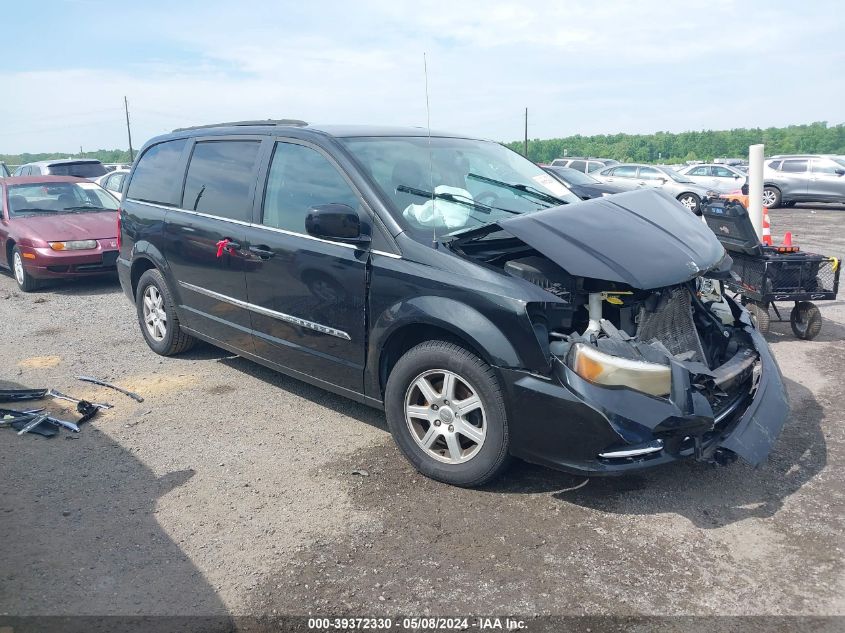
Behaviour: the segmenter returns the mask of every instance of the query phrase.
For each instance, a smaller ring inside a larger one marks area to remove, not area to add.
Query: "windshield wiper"
[[[20,213],[58,213],[58,211],[54,209],[30,208],[24,208],[20,209],[16,209],[12,210],[12,216],[16,215]]]
[[[548,202],[554,205],[569,204],[565,200],[544,192],[531,186],[520,183],[509,183],[472,173],[468,173],[466,178],[475,180],[496,186],[502,187],[525,194],[531,197]]]
[[[91,205],[84,205],[82,206],[78,206],[66,207],[62,209],[65,211],[111,211],[114,209],[109,209],[104,207],[100,207]]]
[[[397,185],[396,191],[412,194],[424,198],[433,199],[440,199],[470,207],[488,214],[494,209],[505,211],[510,213],[519,214],[520,212],[498,207],[493,207],[477,203],[463,196],[445,192],[434,193],[405,185]]]

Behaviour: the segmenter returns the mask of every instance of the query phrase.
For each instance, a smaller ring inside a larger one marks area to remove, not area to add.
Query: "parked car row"
[[[588,158],[555,159],[549,167],[567,167],[584,172],[605,183],[621,186],[625,183],[633,183],[637,186],[661,186],[672,192],[678,200],[693,211],[697,211],[704,195],[727,193],[746,188],[748,183],[748,165],[738,164],[740,159],[723,159],[708,163],[698,163],[672,168],[660,165],[644,165],[622,164],[610,159]],[[829,202],[845,203],[845,157],[833,155],[778,155],[764,160],[764,183],[763,204],[769,208],[792,206],[798,202],[821,203]]]
[[[671,195],[690,211],[699,214],[702,200],[706,197],[718,197],[720,192],[710,187],[701,185],[669,168],[660,166],[641,164],[630,164],[626,163],[604,168],[592,174],[597,179],[609,184],[620,185],[627,185],[634,184],[640,187],[655,187],[660,188]]]

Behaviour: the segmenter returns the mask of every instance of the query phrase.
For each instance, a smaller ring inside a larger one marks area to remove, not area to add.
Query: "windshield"
[[[514,215],[579,201],[568,189],[536,165],[498,143],[458,138],[428,137],[357,137],[340,140],[377,184],[391,203],[393,215],[406,231],[421,239],[430,239],[435,229],[438,237],[492,223]]]
[[[680,174],[672,169],[668,168],[660,167],[655,167],[665,174],[670,178],[675,181],[681,183],[695,183],[686,176]]]
[[[8,205],[10,217],[20,217],[34,215],[78,213],[104,211],[117,211],[119,204],[113,196],[94,183],[54,182],[34,183],[8,186]]]
[[[589,175],[574,169],[563,167],[551,167],[547,169],[552,173],[556,175],[568,185],[591,185],[600,184],[600,181]]]
[[[97,178],[107,173],[105,167],[99,162],[79,162],[77,163],[62,163],[50,165],[48,169],[51,175],[71,176],[85,178]]]

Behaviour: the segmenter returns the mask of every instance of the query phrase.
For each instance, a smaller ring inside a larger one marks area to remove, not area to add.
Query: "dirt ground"
[[[422,478],[403,460],[388,434],[382,414],[205,345],[181,357],[164,359],[149,351],[140,336],[133,309],[114,279],[61,284],[30,294],[20,293],[9,275],[0,275],[1,386],[52,387],[69,394],[116,405],[74,435],[64,432],[51,440],[0,429],[0,535],[0,615],[148,614],[488,614],[687,614],[845,615],[845,432],[841,375],[845,374],[845,299],[821,304],[825,322],[821,335],[811,343],[793,339],[788,323],[774,323],[769,339],[786,379],[793,412],[767,463],[756,470],[740,462],[721,468],[686,462],[623,478],[586,480],[518,462],[500,483],[475,491],[453,488]],[[789,228],[804,249],[845,256],[845,205],[772,211],[774,236]],[[142,405],[108,390],[77,382],[75,374],[95,375],[138,391],[146,398]],[[56,400],[45,405],[71,416]]]

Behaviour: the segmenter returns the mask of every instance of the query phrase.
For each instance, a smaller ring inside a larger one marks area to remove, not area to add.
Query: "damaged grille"
[[[663,344],[673,355],[684,355],[687,359],[706,363],[704,350],[693,320],[691,295],[686,288],[680,287],[666,291],[655,311],[648,311],[644,305],[640,310],[638,320],[638,340],[649,343],[656,340]]]

